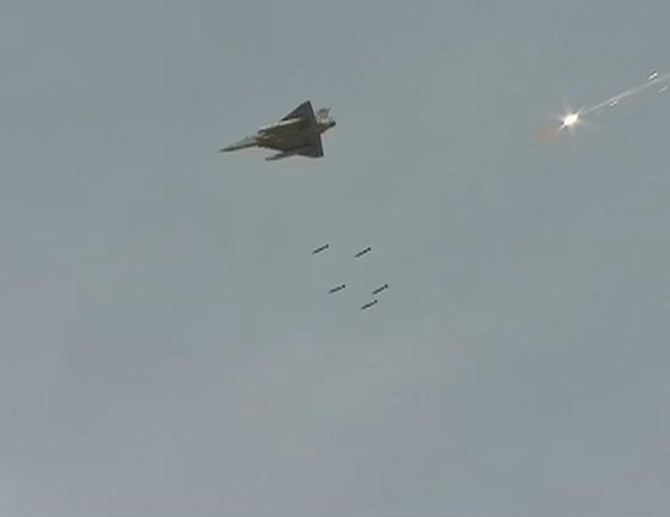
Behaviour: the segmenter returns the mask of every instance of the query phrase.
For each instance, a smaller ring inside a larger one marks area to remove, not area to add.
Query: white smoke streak
[[[580,117],[588,115],[592,113],[597,112],[608,107],[614,107],[624,100],[643,93],[650,89],[659,86],[661,87],[659,92],[667,90],[667,83],[670,82],[670,73],[667,73],[660,75],[655,71],[645,83],[644,83],[629,89],[604,101],[579,111]]]

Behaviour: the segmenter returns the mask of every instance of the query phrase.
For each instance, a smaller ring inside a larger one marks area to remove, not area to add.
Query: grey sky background
[[[590,105],[643,81],[652,70],[668,71],[668,1],[352,1],[5,1],[0,4],[0,236],[0,514],[18,516],[148,515],[297,516],[670,516],[670,390],[668,332],[670,301],[670,182],[668,146],[670,98],[651,94],[630,101],[550,146],[535,136],[568,108]],[[324,136],[325,159],[264,162],[261,150],[220,156],[217,149],[282,116],[306,98],[332,108],[339,125]],[[374,311],[359,312],[371,289],[386,281],[392,285]],[[339,281],[352,287],[334,299],[323,294]],[[352,261],[351,254],[369,244],[375,249],[364,261]],[[315,261],[309,251],[325,241],[333,248]]]

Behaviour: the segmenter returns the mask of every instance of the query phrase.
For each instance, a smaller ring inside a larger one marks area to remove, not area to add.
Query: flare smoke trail
[[[670,82],[670,73],[666,73],[662,75],[654,72],[647,81],[642,84],[629,89],[623,92],[595,105],[579,111],[578,113],[579,117],[588,115],[592,113],[597,112],[605,108],[616,106],[620,101],[640,94],[652,88],[659,86],[663,89],[663,86],[668,86],[664,83]]]
[[[583,121],[583,119],[593,114],[600,114],[604,109],[616,107],[621,101],[641,94],[653,88],[657,88],[658,94],[663,94],[670,90],[670,72],[660,74],[657,72],[653,72],[644,83],[633,87],[592,106],[565,114],[561,119],[561,124],[559,127],[547,128],[540,130],[538,134],[540,140],[548,143],[560,137],[564,130],[573,129],[579,126]]]

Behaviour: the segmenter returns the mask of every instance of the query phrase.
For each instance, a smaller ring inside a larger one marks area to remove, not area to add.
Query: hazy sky
[[[555,517],[668,516],[670,507],[670,246],[669,97],[652,93],[632,100],[551,145],[536,136],[567,108],[591,105],[644,80],[653,70],[668,71],[668,0],[364,1],[30,1],[4,0],[0,5],[0,465],[0,514],[9,516],[464,517]],[[283,116],[306,98],[332,108],[339,125],[324,136],[325,158],[265,162],[263,150],[221,155],[216,150]],[[369,312],[358,311],[374,287],[387,281],[392,287]],[[351,287],[334,298],[324,294],[341,281]],[[315,259],[309,251],[326,241],[332,249]],[[369,244],[375,251],[358,262],[351,255]]]

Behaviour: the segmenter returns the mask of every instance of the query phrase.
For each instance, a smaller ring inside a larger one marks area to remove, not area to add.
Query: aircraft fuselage
[[[320,109],[315,116],[309,101],[302,104],[292,112],[281,120],[275,123],[261,127],[256,133],[230,146],[225,147],[220,151],[225,152],[254,147],[261,147],[275,150],[280,152],[266,159],[274,160],[296,155],[307,156],[317,158],[323,155],[321,139],[320,135],[337,124],[329,114],[329,109]]]

